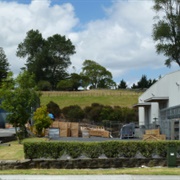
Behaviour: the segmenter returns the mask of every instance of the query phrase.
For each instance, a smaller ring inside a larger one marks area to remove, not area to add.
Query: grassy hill
[[[41,105],[45,105],[52,101],[58,104],[60,108],[66,107],[70,105],[78,105],[82,107],[83,108],[87,106],[89,106],[93,103],[97,103],[105,105],[116,106],[127,107],[131,107],[138,102],[138,98],[141,94],[141,92],[138,92],[130,90],[89,90],[85,91],[74,91],[76,92],[58,91],[42,92],[41,101]]]

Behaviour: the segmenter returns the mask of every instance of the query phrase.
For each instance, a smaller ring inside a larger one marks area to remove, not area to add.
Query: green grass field
[[[93,103],[97,103],[105,105],[115,106],[128,107],[132,108],[131,107],[138,102],[138,98],[141,94],[142,93],[138,92],[127,90],[87,90],[89,91],[63,92],[59,91],[49,92],[42,92],[41,101],[41,105],[45,105],[52,101],[59,105],[60,108],[66,107],[70,105],[78,105],[83,108],[87,106],[89,106]]]
[[[180,175],[180,173],[179,168],[169,168],[163,167],[165,168],[161,168],[157,167],[159,168],[129,168],[111,169],[59,169],[37,169],[19,170],[2,170],[0,171],[0,175],[9,175],[7,174],[16,175],[20,175],[18,174],[25,175],[67,175],[120,175],[124,174],[135,175]]]

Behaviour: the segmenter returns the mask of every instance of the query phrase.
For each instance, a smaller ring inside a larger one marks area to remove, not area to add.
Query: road
[[[167,176],[156,175],[158,176],[148,175],[149,176],[145,175],[0,175],[0,180],[72,180],[70,179],[77,180],[114,180],[180,180],[180,176]]]

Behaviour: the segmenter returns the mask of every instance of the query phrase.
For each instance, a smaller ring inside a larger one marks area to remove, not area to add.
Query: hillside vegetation
[[[45,105],[52,101],[58,104],[60,108],[66,107],[70,105],[78,105],[82,108],[89,106],[93,103],[97,103],[105,105],[116,106],[127,107],[131,108],[132,106],[138,102],[138,98],[141,94],[143,92],[139,92],[130,90],[88,90],[86,91],[52,91],[42,92],[41,101],[41,105]]]

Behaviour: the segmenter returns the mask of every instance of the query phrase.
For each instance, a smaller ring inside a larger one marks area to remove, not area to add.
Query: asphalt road
[[[149,176],[143,175],[59,175],[61,176],[57,175],[0,175],[0,180],[73,180],[71,179],[76,180],[180,180],[180,176],[161,176],[159,175],[155,176],[147,175]]]

